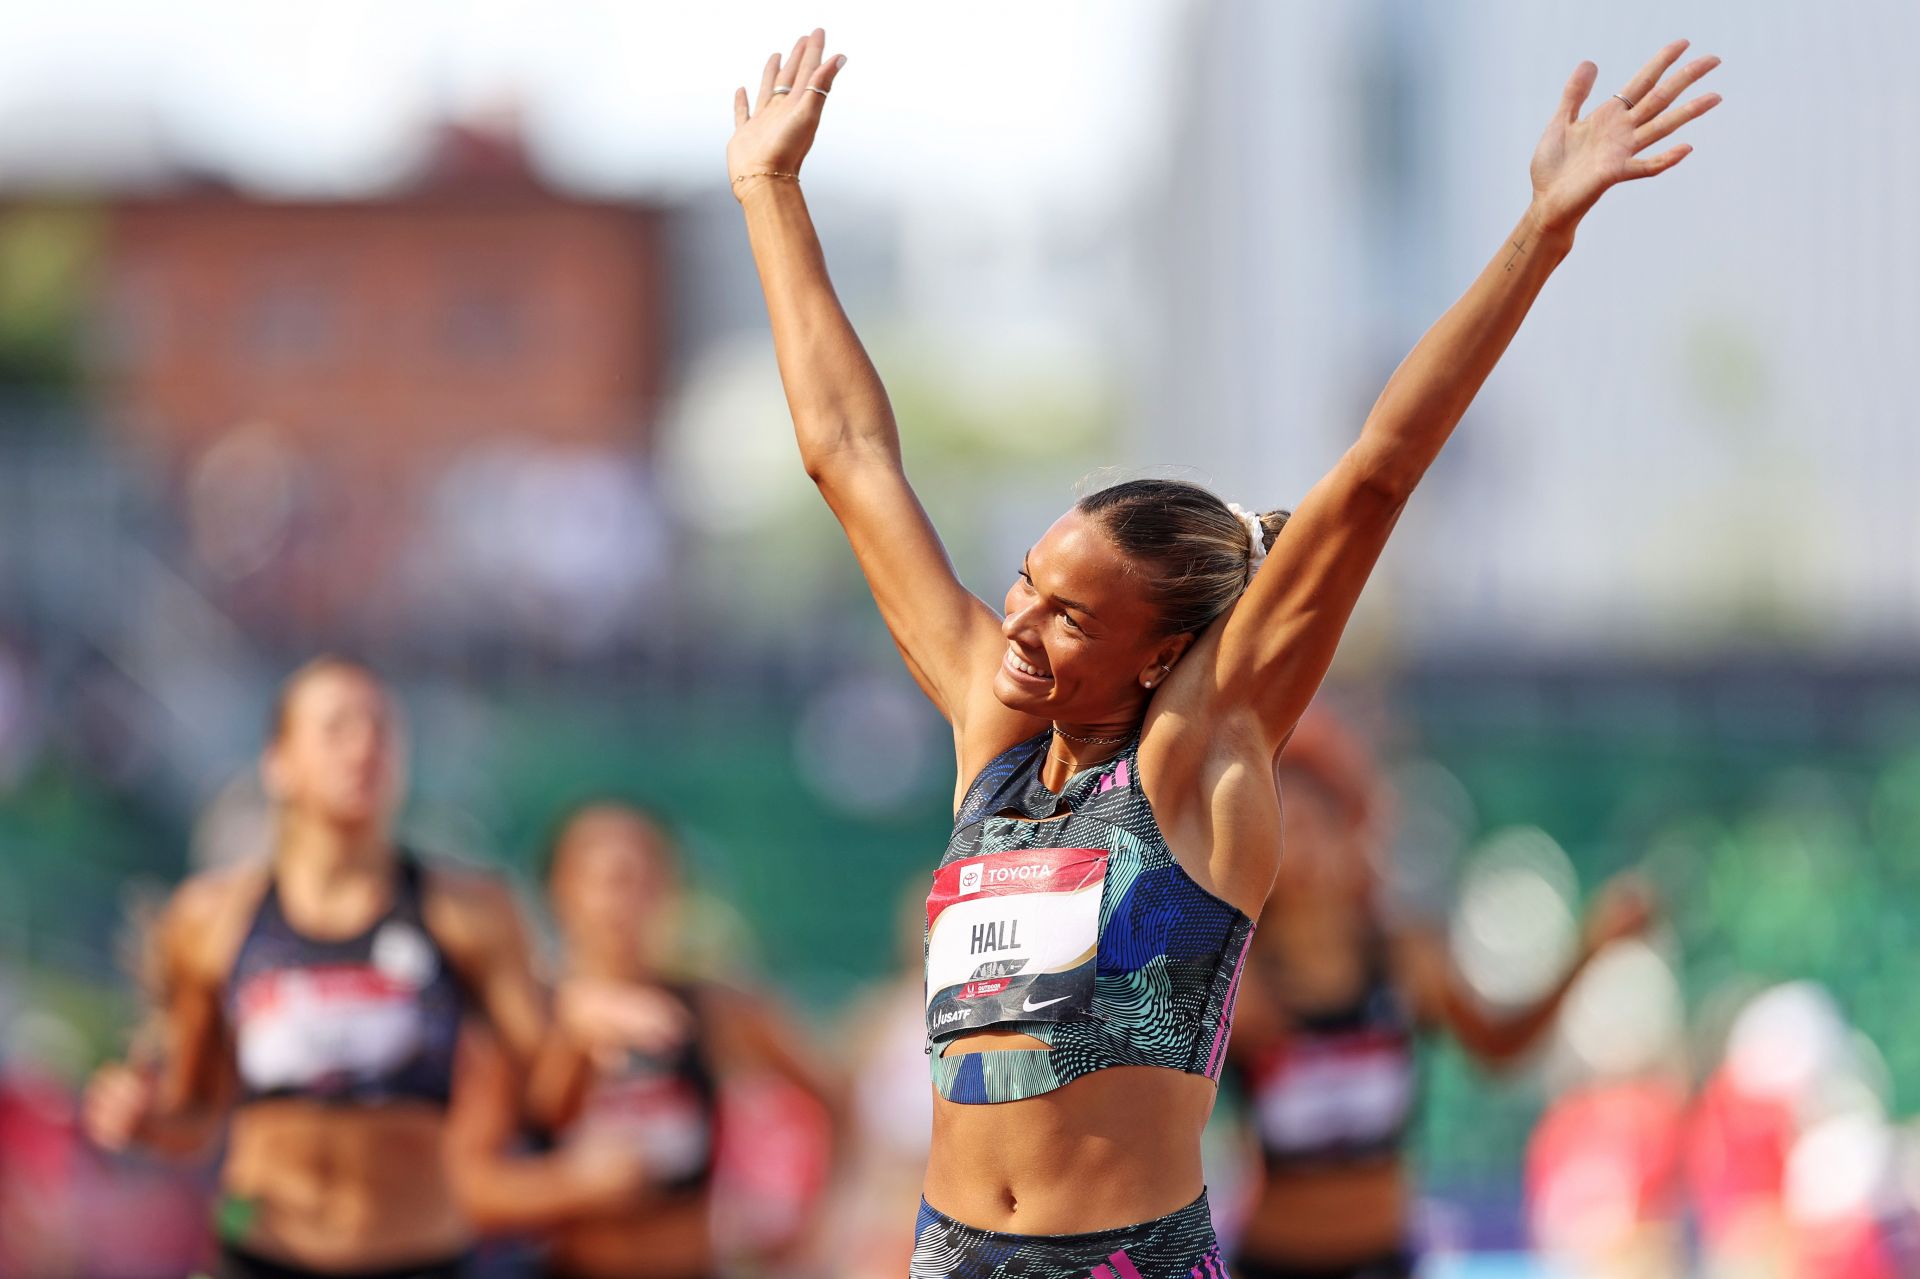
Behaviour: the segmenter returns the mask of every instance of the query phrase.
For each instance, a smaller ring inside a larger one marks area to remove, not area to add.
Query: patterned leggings
[[[1214,1236],[1205,1192],[1193,1203],[1169,1215],[1142,1224],[1082,1234],[1023,1236],[978,1229],[950,1219],[922,1201],[909,1279],[1230,1279]]]

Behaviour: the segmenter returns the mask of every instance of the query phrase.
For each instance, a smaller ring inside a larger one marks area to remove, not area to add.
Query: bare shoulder
[[[171,972],[203,979],[218,984],[231,968],[247,930],[265,894],[271,871],[264,858],[194,874],[180,885],[170,899],[162,918],[161,941]]]
[[[1142,727],[1140,753],[1142,771],[1155,777],[1167,801],[1178,803],[1175,792],[1199,774],[1203,759],[1224,726],[1216,722],[1216,699],[1210,695],[1216,686],[1221,627],[1216,624],[1194,642],[1150,701]]]
[[[418,858],[426,899],[439,908],[483,912],[517,908],[514,892],[503,873],[467,861],[450,857],[431,856]]]
[[[694,991],[707,1047],[714,1064],[723,1070],[750,1073],[767,1070],[787,1078],[819,1096],[831,1091],[830,1073],[822,1069],[814,1054],[813,1035],[803,1017],[793,1011],[772,991],[704,983]]]
[[[422,911],[431,933],[440,944],[476,956],[503,945],[521,946],[525,931],[520,899],[506,877],[496,872],[453,858],[422,858]]]

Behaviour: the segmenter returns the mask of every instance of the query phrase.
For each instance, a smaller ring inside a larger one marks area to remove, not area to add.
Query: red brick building
[[[540,184],[510,142],[451,130],[418,180],[389,196],[334,202],[263,201],[220,190],[194,190],[114,202],[102,267],[98,338],[91,362],[106,407],[141,443],[183,462],[237,424],[267,423],[304,454],[355,471],[371,464],[392,478],[473,444],[508,437],[644,448],[663,383],[666,343],[663,215],[656,211],[577,199]]]
[[[416,179],[385,195],[334,201],[274,201],[195,185],[105,200],[82,363],[95,401],[112,430],[150,463],[177,500],[185,561],[209,597],[246,628],[297,648],[346,635],[364,643],[434,631],[535,630],[585,609],[595,634],[617,635],[645,578],[634,527],[659,528],[640,481],[667,375],[669,313],[664,211],[573,197],[539,182],[515,142],[457,129],[445,132]]]

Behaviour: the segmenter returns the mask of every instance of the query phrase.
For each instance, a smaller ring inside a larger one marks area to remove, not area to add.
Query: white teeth
[[[1022,673],[1038,678],[1048,678],[1044,672],[1021,659],[1017,654],[1010,651],[1007,659],[1010,665]]]

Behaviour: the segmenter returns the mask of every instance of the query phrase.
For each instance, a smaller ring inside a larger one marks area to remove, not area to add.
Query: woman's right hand
[[[82,1109],[83,1127],[88,1137],[101,1149],[117,1152],[126,1150],[135,1144],[156,1107],[158,1091],[156,1082],[150,1073],[122,1063],[112,1063],[102,1067],[93,1077],[86,1090]]]
[[[756,102],[750,112],[746,88],[736,89],[734,105],[736,127],[727,147],[728,170],[737,197],[750,176],[772,173],[795,175],[811,147],[828,93],[846,57],[824,58],[825,30],[818,29],[799,40],[784,61],[779,54],[772,55],[764,68]]]

